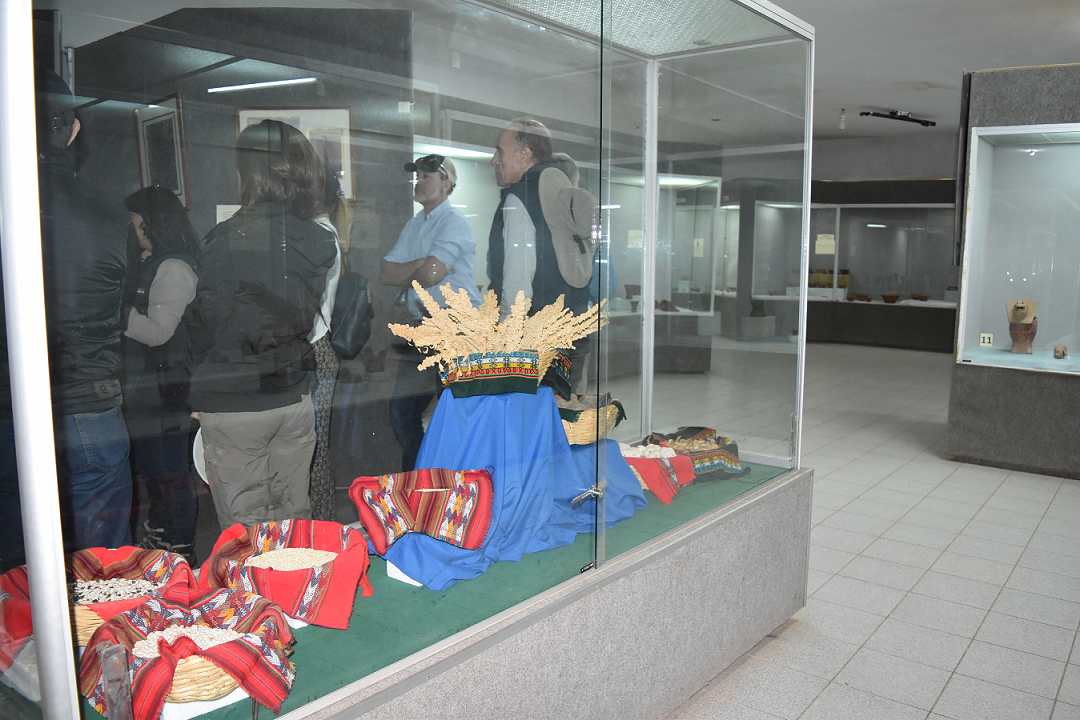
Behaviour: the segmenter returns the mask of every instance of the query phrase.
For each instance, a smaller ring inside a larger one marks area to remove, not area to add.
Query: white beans
[[[158,657],[158,639],[164,637],[171,645],[178,637],[185,636],[191,638],[201,649],[205,649],[241,638],[241,634],[229,629],[221,628],[215,628],[205,624],[197,624],[191,626],[171,625],[162,630],[152,632],[143,640],[138,641],[132,648],[132,652],[135,656],[149,659]]]
[[[144,579],[111,578],[113,579],[87,581],[77,580],[72,588],[75,604],[88,604],[138,598],[162,586]]]
[[[279,550],[271,551],[251,557],[245,562],[246,566],[282,570],[296,570],[314,568],[332,561],[337,557],[338,553],[330,551],[305,548],[285,548]]]
[[[673,457],[678,453],[673,448],[655,445],[632,446],[622,443],[618,443],[623,457],[650,458],[668,458]]]

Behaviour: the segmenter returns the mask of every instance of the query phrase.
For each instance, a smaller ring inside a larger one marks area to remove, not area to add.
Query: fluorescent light
[[[883,224],[868,223],[867,226],[869,228],[886,228],[887,226]]]
[[[493,152],[486,152],[457,147],[414,141],[413,147],[413,151],[418,157],[432,154],[436,154],[455,159],[489,159],[493,157]]]
[[[208,88],[207,92],[212,93],[227,92],[283,86],[308,84],[317,82],[317,78],[312,77],[285,80],[270,81],[219,87],[213,88]]]
[[[614,205],[602,205],[599,209],[605,210],[620,209],[621,205],[616,204]]]

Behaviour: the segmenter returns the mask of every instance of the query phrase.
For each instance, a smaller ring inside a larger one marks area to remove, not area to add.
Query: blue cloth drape
[[[612,440],[599,445],[569,446],[550,387],[540,387],[536,395],[517,393],[460,398],[447,391],[441,395],[418,456],[416,468],[489,469],[494,489],[491,525],[484,543],[478,550],[465,550],[414,532],[399,538],[383,556],[407,575],[434,590],[442,590],[456,582],[482,574],[493,561],[519,561],[524,553],[551,549],[572,542],[578,533],[595,530],[595,501],[587,500],[574,507],[571,502],[595,482],[597,449],[607,453],[606,525],[610,527],[648,505],[638,482]]]

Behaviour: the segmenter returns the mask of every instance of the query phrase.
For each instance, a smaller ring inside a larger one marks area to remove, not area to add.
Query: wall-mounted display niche
[[[957,362],[1080,374],[1078,335],[1080,331],[1080,175],[1080,124],[973,127],[969,155],[969,184],[963,258],[965,280],[961,302]]]

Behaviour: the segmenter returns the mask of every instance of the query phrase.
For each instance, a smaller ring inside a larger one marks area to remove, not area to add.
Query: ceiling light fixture
[[[208,93],[216,93],[268,88],[273,87],[296,85],[316,83],[317,79],[313,77],[286,80],[270,81],[218,87],[206,89]]]
[[[860,116],[868,116],[879,117],[888,119],[892,119],[920,124],[924,127],[932,127],[936,125],[935,121],[916,118],[911,116],[910,112],[894,110],[887,113],[883,113],[874,111],[864,111],[860,112]]]

